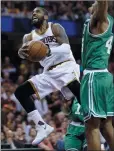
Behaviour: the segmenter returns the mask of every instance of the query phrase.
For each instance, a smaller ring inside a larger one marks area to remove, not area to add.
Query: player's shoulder
[[[32,32],[28,33],[23,36],[23,38],[27,38],[32,36]]]
[[[63,28],[63,26],[61,24],[57,23],[53,23],[54,28],[55,27],[58,27]]]
[[[65,31],[64,27],[58,23],[52,23],[52,30],[55,36],[56,35],[57,35],[61,32]]]
[[[28,33],[23,36],[23,43],[27,42],[32,40],[32,32]]]
[[[53,29],[63,29],[64,31],[64,27],[60,24],[58,23],[53,23],[52,26]]]

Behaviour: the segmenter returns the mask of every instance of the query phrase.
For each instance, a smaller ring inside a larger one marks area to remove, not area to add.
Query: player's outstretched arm
[[[32,38],[31,33],[29,34],[25,34],[22,41],[22,45],[20,49],[18,50],[18,54],[20,58],[24,59],[28,57],[28,54],[25,52],[28,51],[27,45],[28,47],[27,42],[28,42],[32,40]]]
[[[96,4],[95,2],[94,6],[95,4],[94,9],[95,9],[91,19],[91,25],[95,25],[96,22],[103,23],[103,22],[107,22],[107,18],[108,6],[108,1],[106,0],[96,0]]]

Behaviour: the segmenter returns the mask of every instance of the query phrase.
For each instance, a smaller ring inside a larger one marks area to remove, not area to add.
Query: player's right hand
[[[29,48],[28,49],[29,44],[28,43],[24,43],[26,44],[23,44],[21,48],[19,49],[18,53],[19,57],[23,59],[27,59],[28,55],[29,56],[27,52],[28,52]]]

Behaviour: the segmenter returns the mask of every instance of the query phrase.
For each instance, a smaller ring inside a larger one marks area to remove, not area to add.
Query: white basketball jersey
[[[72,52],[72,50],[70,54],[64,54],[61,52],[60,54],[60,52],[55,54],[54,52],[54,55],[52,51],[51,50],[51,55],[47,57],[45,57],[42,61],[41,59],[40,63],[44,68],[45,70],[49,68],[49,67],[65,61],[68,60],[76,61],[75,60],[73,56]],[[52,32],[51,25],[53,23],[49,22],[48,24],[48,28],[44,34],[40,35],[38,33],[37,34],[35,30],[32,31],[32,40],[40,40],[44,42],[44,43],[49,45],[50,48],[55,47],[61,46],[60,45],[57,41],[55,36],[54,36]]]

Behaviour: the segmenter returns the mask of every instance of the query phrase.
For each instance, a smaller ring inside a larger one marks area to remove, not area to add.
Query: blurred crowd
[[[22,84],[23,82],[32,76],[37,73],[42,73],[42,68],[36,67],[31,63],[25,62],[27,61],[22,61],[18,67],[15,67],[11,62],[10,58],[6,56],[2,64],[2,68],[1,87],[1,122],[2,126],[1,133],[1,143],[4,144],[10,144],[12,149],[19,148],[23,148],[25,143],[31,143],[35,136],[36,136],[36,132],[34,123],[29,119],[27,118],[27,114],[18,101],[14,96],[14,92],[18,85]],[[66,118],[64,114],[61,110],[63,97],[61,93],[60,92],[56,92],[51,94],[42,100],[41,102],[37,100],[36,96],[34,96],[35,100],[34,101],[36,107],[39,111],[43,118],[47,123],[55,128],[55,132],[54,132],[46,139],[41,143],[37,146],[46,150],[52,150],[63,147],[63,138],[66,132],[66,130],[68,123],[68,118]]]
[[[10,16],[20,18],[27,18],[31,19],[32,15],[32,12],[35,7],[39,7],[39,6],[44,8],[48,11],[49,19],[50,20],[70,20],[72,21],[81,20],[83,21],[89,18],[90,16],[89,11],[88,13],[88,8],[91,6],[94,1],[81,1],[83,0],[77,1],[49,1],[39,0],[37,1],[2,1],[1,4],[1,12],[2,16]],[[114,15],[114,3],[113,1],[109,1],[109,12],[113,17]]]
[[[77,1],[49,1],[40,0],[36,1],[2,1],[1,4],[1,14],[7,16],[5,15],[9,15],[15,17],[24,17],[31,18],[32,14],[32,10],[36,7],[41,6],[39,7],[43,7],[48,10],[49,18],[50,19],[54,19],[71,20],[75,21],[76,20],[80,20],[80,19],[84,20],[90,17],[90,15],[88,11],[88,7],[90,7],[94,1],[81,1],[83,0]],[[109,4],[109,9],[110,13],[114,16],[114,2],[112,1],[110,1]]]
[[[68,20],[72,20],[74,21],[80,19],[85,19],[89,17],[91,15],[88,12],[88,7],[91,5],[92,1],[59,1],[48,1],[40,0],[38,1],[6,1],[2,1],[1,5],[1,9],[2,15],[9,15],[15,17],[24,17],[31,18],[32,12],[33,9],[38,6],[43,7],[48,10],[49,18],[50,19],[57,19]]]

